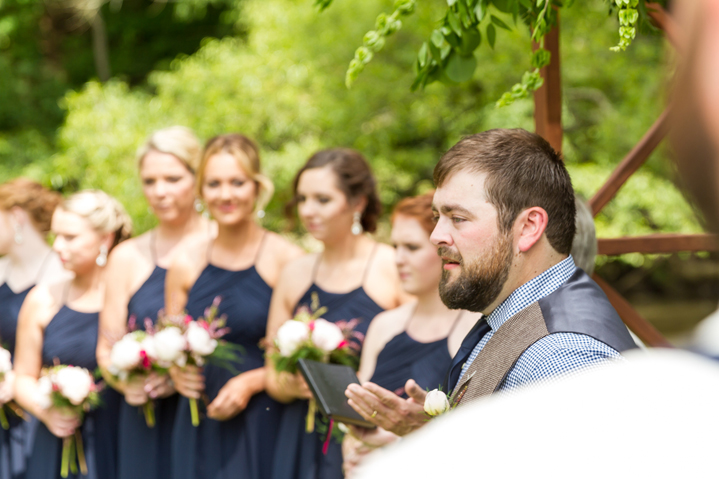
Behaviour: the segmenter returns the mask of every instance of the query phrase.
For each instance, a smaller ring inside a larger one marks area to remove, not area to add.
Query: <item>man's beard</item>
[[[438,255],[459,262],[461,270],[460,276],[450,282],[450,271],[443,269],[442,276],[439,286],[440,297],[445,305],[451,309],[462,309],[474,312],[482,312],[498,297],[507,279],[512,262],[512,253],[511,238],[509,234],[500,234],[492,248],[489,254],[472,262],[467,262],[456,253],[444,246],[438,249]]]

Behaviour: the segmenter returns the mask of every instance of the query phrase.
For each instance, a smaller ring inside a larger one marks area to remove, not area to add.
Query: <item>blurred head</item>
[[[716,52],[719,47],[719,2],[715,0],[683,0],[676,3],[681,32],[684,36],[681,48],[680,64],[674,82],[670,135],[676,155],[676,162],[685,188],[702,211],[708,227],[719,233],[719,88],[719,57]]]
[[[429,293],[436,293],[442,273],[442,262],[437,253],[437,249],[430,241],[430,235],[434,227],[434,216],[432,210],[433,191],[423,195],[404,199],[398,203],[393,212],[391,240],[395,247],[395,260],[403,289],[408,293],[417,296]]]
[[[576,219],[576,231],[571,252],[576,265],[583,270],[589,275],[593,273],[598,248],[594,220],[591,211],[585,202],[577,195],[575,195]]]
[[[55,235],[53,248],[58,254],[65,268],[80,275],[92,271],[96,266],[96,259],[102,253],[107,254],[115,246],[131,236],[132,228],[131,220],[123,207],[117,200],[98,190],[85,190],[72,195],[59,205],[52,218],[52,231]]]
[[[350,234],[355,213],[360,214],[360,222],[364,231],[374,232],[381,209],[376,189],[376,183],[368,163],[359,152],[349,149],[338,148],[320,151],[314,154],[300,170],[293,181],[295,197],[293,204],[297,205],[298,214],[303,224],[311,235],[320,241],[331,242]]]
[[[575,215],[574,194],[569,175],[559,155],[539,136],[520,129],[510,130],[496,129],[464,138],[444,155],[434,170],[436,189],[433,206],[438,221],[431,238],[443,260],[443,271],[439,294],[449,308],[482,312],[498,298],[506,284],[512,290],[521,285],[513,283],[520,278],[525,266],[569,255],[575,231]]]
[[[196,191],[195,173],[200,161],[200,145],[198,139],[190,129],[178,125],[154,132],[137,152],[139,168],[144,194],[152,210],[161,222],[173,222],[186,220],[193,210]]]
[[[261,173],[259,152],[255,143],[244,135],[238,134],[227,134],[212,138],[206,144],[198,174],[198,183],[200,194],[205,202],[212,217],[220,224],[235,224],[252,219],[253,212],[263,210],[269,201],[274,191],[274,187],[270,179]]]
[[[60,195],[48,190],[38,183],[29,179],[19,178],[0,185],[0,255],[8,254],[15,245],[22,241],[33,230],[41,235],[45,235],[50,229],[50,225],[53,212],[60,201]]]

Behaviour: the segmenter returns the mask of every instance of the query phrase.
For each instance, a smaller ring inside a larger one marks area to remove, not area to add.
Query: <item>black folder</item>
[[[349,405],[345,393],[347,386],[354,383],[359,384],[356,374],[352,368],[342,365],[320,363],[316,361],[301,359],[298,362],[299,369],[306,381],[322,413],[338,422],[369,428],[376,428],[373,424],[367,421]]]

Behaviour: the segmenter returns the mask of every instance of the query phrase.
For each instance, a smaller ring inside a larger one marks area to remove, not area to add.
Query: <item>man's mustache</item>
[[[462,262],[462,256],[448,247],[444,246],[440,246],[437,251],[439,256],[447,259],[453,262],[458,262],[461,266]]]

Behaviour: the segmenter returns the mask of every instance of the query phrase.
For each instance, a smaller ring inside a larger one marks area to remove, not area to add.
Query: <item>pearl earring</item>
[[[100,248],[100,252],[97,257],[96,260],[96,264],[100,267],[104,267],[107,263],[108,249],[105,245],[101,245]]]
[[[357,236],[363,233],[363,228],[361,222],[361,216],[362,216],[360,212],[355,212],[353,218],[353,223],[351,229],[352,234],[356,236]]]
[[[200,213],[204,210],[204,206],[201,199],[197,198],[194,201],[194,207],[197,212]]]
[[[262,209],[261,209],[256,212],[257,217],[260,219],[264,218],[266,214],[264,210]]]
[[[17,223],[15,223],[14,226],[14,239],[15,243],[19,245],[23,243],[24,239],[22,232],[21,226]]]

